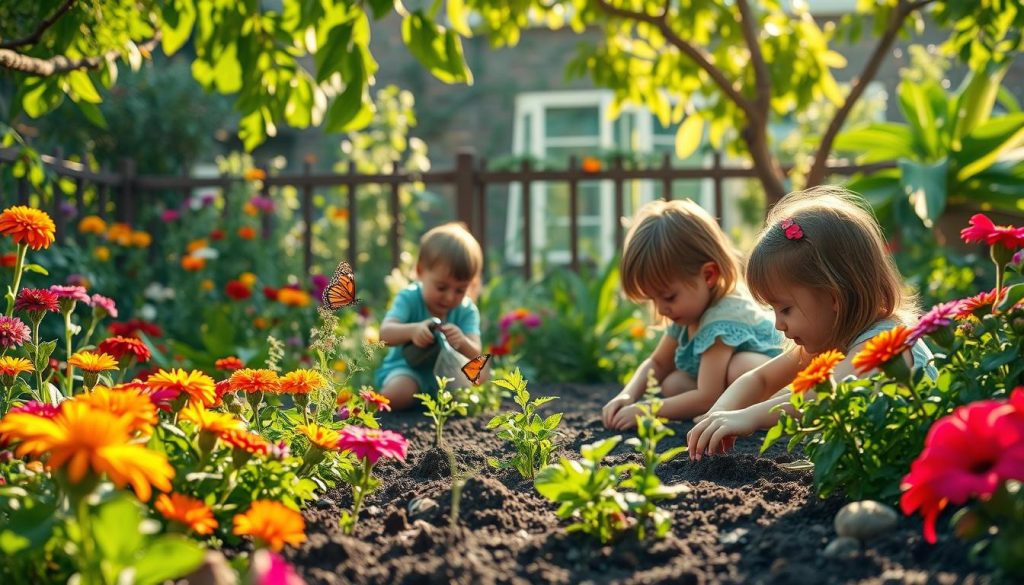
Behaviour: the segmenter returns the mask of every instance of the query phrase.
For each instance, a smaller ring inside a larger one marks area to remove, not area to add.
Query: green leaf
[[[136,552],[142,548],[142,536],[138,529],[141,518],[140,506],[134,499],[127,497],[118,497],[101,505],[93,512],[92,535],[103,557],[108,561],[122,567],[131,565]]]
[[[34,361],[34,367],[37,372],[42,372],[45,368],[49,367],[49,358],[55,349],[57,344],[57,340],[50,340],[52,341],[39,342],[38,351],[35,356]]]
[[[102,98],[96,89],[92,81],[87,72],[80,70],[77,70],[67,73],[67,81],[70,88],[78,99],[86,102],[95,104],[102,102]]]
[[[945,209],[947,199],[949,160],[944,158],[935,164],[920,163],[906,159],[901,159],[898,163],[901,173],[901,182],[904,193],[908,196],[910,204],[916,215],[921,219],[925,226],[931,228]]]
[[[185,576],[200,566],[204,556],[204,550],[199,544],[184,536],[167,534],[155,539],[147,544],[143,553],[134,563],[135,571],[135,584],[140,585],[157,585],[168,580],[172,580]]]
[[[881,123],[841,133],[835,141],[835,151],[858,153],[858,160],[865,162],[875,162],[911,157],[915,154],[913,137],[907,125],[892,123]]]
[[[23,265],[23,271],[28,271],[47,276],[49,275],[49,272],[42,266],[38,264],[27,264]]]
[[[1024,113],[1015,113],[990,120],[977,126],[975,130],[962,140],[962,149],[954,156],[961,165],[956,177],[960,181],[965,181],[990,167],[997,162],[1020,161],[1024,156],[1018,150],[1024,143]]]
[[[767,431],[765,438],[760,449],[759,453],[763,454],[768,448],[782,437],[783,431],[782,423],[778,423]]]
[[[584,459],[597,463],[601,461],[607,454],[611,452],[622,439],[621,435],[616,435],[581,447],[581,454]]]
[[[702,142],[705,124],[703,119],[700,115],[694,114],[687,117],[679,127],[675,136],[675,145],[676,157],[680,159],[685,159],[691,156],[699,147]]]
[[[57,521],[54,506],[37,504],[32,506],[4,511],[5,520],[0,527],[0,550],[7,556],[12,556],[25,551],[34,549],[39,550],[49,541]]]
[[[99,107],[92,103],[84,102],[77,102],[76,105],[85,117],[94,125],[107,131],[108,127],[105,117]]]
[[[449,22],[453,31],[464,37],[472,37],[472,32],[468,25],[468,17],[469,11],[466,6],[464,0],[447,0],[446,5],[446,9]]]
[[[175,0],[171,2],[163,3],[161,7],[163,20],[161,28],[162,36],[161,40],[163,52],[167,55],[172,55],[184,45],[191,35],[196,18],[195,3],[190,0]]]
[[[24,111],[30,118],[38,118],[54,109],[64,101],[64,92],[60,90],[57,80],[50,78],[40,78],[26,83],[21,98],[21,103]]]

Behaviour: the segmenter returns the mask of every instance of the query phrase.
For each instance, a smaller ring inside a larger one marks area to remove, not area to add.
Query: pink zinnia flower
[[[24,288],[19,291],[14,308],[19,311],[30,312],[36,311],[41,312],[49,311],[56,312],[60,310],[58,299],[57,295],[49,290],[45,289],[38,289]]]
[[[177,210],[171,209],[167,209],[161,213],[161,220],[165,223],[169,223],[173,222],[177,220],[181,217],[181,213]]]
[[[406,458],[408,442],[402,435],[388,430],[373,429],[352,425],[341,428],[338,449],[351,451],[358,459],[368,459],[371,465],[375,464],[380,458],[392,458],[402,460]]]
[[[996,301],[996,289],[987,292],[983,292],[960,300],[956,311],[954,315],[955,319],[965,319],[973,315],[980,318],[985,314],[989,312]]]
[[[541,325],[541,319],[539,315],[534,313],[532,313],[523,318],[523,323],[527,328],[532,329],[537,327]]]
[[[28,326],[20,319],[12,316],[0,315],[0,347],[7,349],[14,347],[19,347],[30,339],[31,332]]]
[[[372,390],[364,390],[360,392],[360,397],[369,404],[373,404],[377,407],[378,411],[391,411],[390,402],[389,398]]]
[[[928,432],[924,448],[901,483],[902,495],[900,502],[903,512],[908,515],[919,510],[924,518],[924,534],[927,542],[936,542],[935,520],[947,504],[961,505],[972,497],[988,497],[1005,480],[1024,480],[1024,416],[1012,404],[1005,401],[980,401],[959,408],[952,414],[937,421]]]
[[[55,417],[59,411],[59,407],[50,404],[37,401],[30,401],[18,406],[11,408],[8,414],[17,413],[25,413],[49,419]]]
[[[274,208],[274,204],[271,198],[259,196],[253,196],[249,201],[253,206],[265,212],[272,212]]]
[[[1020,228],[1012,226],[995,226],[991,219],[983,214],[976,214],[970,220],[970,226],[961,230],[961,238],[966,243],[983,242],[991,246],[1000,244],[1011,251],[1024,246],[1024,227]]]
[[[78,286],[73,286],[53,285],[48,289],[57,296],[58,300],[63,299],[69,299],[75,301],[80,301],[91,305],[91,300],[85,288]]]
[[[926,314],[922,316],[917,325],[912,329],[908,340],[908,344],[912,344],[924,336],[932,333],[943,327],[949,326],[957,314],[961,303],[958,299],[933,306]]]
[[[114,300],[99,294],[93,294],[91,297],[91,304],[97,312],[105,312],[105,315],[100,315],[101,319],[104,316],[109,316],[116,319],[118,315],[118,311]]]
[[[304,581],[297,575],[293,567],[277,553],[266,549],[259,549],[253,555],[253,559],[251,564],[252,580],[253,585],[305,585]]]

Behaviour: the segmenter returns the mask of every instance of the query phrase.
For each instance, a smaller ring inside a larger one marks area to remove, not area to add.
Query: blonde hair
[[[472,281],[481,274],[483,262],[483,255],[480,245],[462,222],[452,222],[435,227],[421,237],[417,266],[422,269],[431,270],[444,267],[448,268],[452,277],[459,281]]]
[[[892,317],[904,323],[913,323],[916,312],[916,299],[905,291],[902,278],[886,246],[882,231],[872,212],[863,199],[842,187],[820,186],[786,195],[772,209],[750,255],[746,270],[747,285],[755,299],[767,304],[772,292],[792,286],[800,286],[828,292],[837,301],[837,314],[828,347],[846,350],[858,335],[880,319]],[[790,219],[802,230],[802,236],[790,240],[780,222]]]
[[[719,300],[735,288],[740,272],[740,263],[734,250],[714,218],[693,201],[688,200],[655,200],[639,209],[625,238],[623,254],[620,263],[620,276],[624,293],[634,301],[649,298],[652,292],[663,291],[682,277],[692,277],[699,274],[702,266],[708,262],[717,263],[719,278],[712,292],[712,302]]]

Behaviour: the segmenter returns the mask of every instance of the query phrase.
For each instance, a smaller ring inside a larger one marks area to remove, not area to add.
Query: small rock
[[[202,564],[185,578],[185,582],[189,585],[237,585],[238,581],[235,573],[229,565],[226,559],[220,552],[208,550],[205,554]]]
[[[726,545],[731,545],[741,543],[750,530],[746,528],[737,528],[729,532],[721,535],[719,539],[721,544]]]
[[[329,498],[322,498],[317,500],[316,504],[317,508],[322,509],[328,509],[332,508],[335,504],[335,502]]]
[[[374,505],[372,505],[366,508],[366,514],[371,517],[375,517],[381,515],[382,511],[381,507]]]
[[[428,497],[418,497],[410,500],[408,504],[408,514],[410,519],[430,515],[432,515],[431,512],[438,509],[439,505],[437,501]]]
[[[898,515],[891,507],[876,501],[866,500],[848,504],[841,509],[835,517],[834,524],[837,534],[854,538],[864,541],[888,531],[894,527],[898,521]]]
[[[844,559],[853,557],[860,551],[860,542],[855,538],[847,536],[840,536],[829,543],[824,550],[823,554],[826,558],[839,559]]]

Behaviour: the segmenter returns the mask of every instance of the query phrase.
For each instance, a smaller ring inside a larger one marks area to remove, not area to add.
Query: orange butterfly
[[[472,359],[464,365],[461,369],[467,379],[475,385],[479,384],[479,380],[484,367],[491,357],[491,354],[487,353],[479,356]]]
[[[328,286],[324,289],[322,298],[324,306],[333,311],[355,304],[362,302],[363,300],[355,297],[355,277],[354,272],[348,262],[341,261],[338,266]]]

